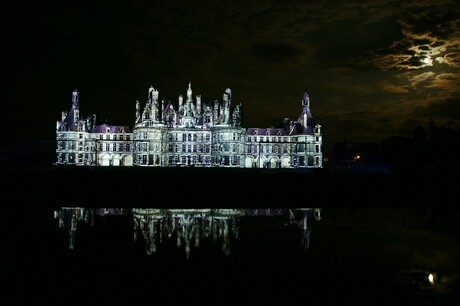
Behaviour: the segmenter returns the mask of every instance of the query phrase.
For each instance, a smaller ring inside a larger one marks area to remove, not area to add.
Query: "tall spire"
[[[192,95],[191,82],[189,82],[189,86],[187,92],[187,101],[192,101]]]
[[[79,93],[77,89],[75,89],[72,94],[72,106],[77,109],[78,109],[79,105]]]
[[[153,85],[151,85],[148,91],[148,99],[150,102],[153,98],[154,89]]]
[[[306,91],[303,96],[302,102],[302,106],[306,105],[307,106],[309,107],[310,105],[309,96]]]

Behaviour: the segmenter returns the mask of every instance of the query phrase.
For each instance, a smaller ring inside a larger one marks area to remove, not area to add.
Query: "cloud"
[[[458,67],[459,50],[458,46],[459,40],[459,19],[458,14],[454,14],[455,11],[459,12],[459,6],[452,4],[428,4],[421,6],[415,3],[411,3],[406,5],[405,9],[397,15],[403,38],[395,41],[387,47],[371,50],[367,54],[373,65],[383,70],[393,69],[404,70],[410,70],[423,68],[433,66],[433,61],[432,57],[436,57],[435,63],[444,63],[450,66]]]
[[[390,93],[399,94],[407,93],[409,90],[406,88],[402,86],[398,86],[384,82],[383,85],[383,89],[388,92]]]
[[[436,75],[435,75],[431,82],[427,87],[434,88],[440,91],[450,93],[458,93],[458,88],[460,88],[460,78],[458,74],[454,73],[441,73]]]
[[[444,63],[451,67],[460,68],[460,51],[456,52],[446,53],[443,57],[439,57],[439,61],[440,63]]]
[[[419,84],[422,85],[426,85],[426,83],[431,81],[432,78],[433,80],[435,73],[430,71],[429,72],[425,72],[420,74],[416,74],[410,77],[409,78],[410,85],[414,88],[416,88]]]

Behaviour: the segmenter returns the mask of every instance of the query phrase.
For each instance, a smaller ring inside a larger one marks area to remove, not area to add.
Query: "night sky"
[[[203,103],[221,99],[225,88],[231,88],[233,95],[233,105],[243,103],[243,127],[269,127],[277,124],[285,117],[297,119],[301,111],[301,100],[305,91],[310,95],[311,111],[316,121],[324,127],[325,154],[334,142],[377,142],[391,135],[410,136],[415,126],[433,121],[437,126],[460,127],[460,94],[459,90],[460,50],[460,4],[453,1],[178,1],[49,1],[24,4],[21,0],[3,5],[2,29],[3,45],[2,66],[5,90],[3,130],[14,132],[7,137],[26,140],[54,140],[55,126],[63,111],[70,110],[72,90],[79,89],[81,116],[96,114],[107,123],[133,126],[135,115],[135,102],[138,98],[143,105],[147,98],[148,86],[153,85],[159,92],[159,98],[177,104],[178,96],[186,94],[188,83],[192,83],[193,96],[201,95]]]

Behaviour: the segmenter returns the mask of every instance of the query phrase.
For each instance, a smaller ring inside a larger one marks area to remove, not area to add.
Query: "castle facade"
[[[140,101],[136,101],[134,127],[103,124],[96,124],[96,114],[86,118],[79,117],[79,93],[76,89],[72,94],[72,104],[69,112],[62,112],[61,120],[56,122],[56,164],[61,165],[92,166],[184,167],[217,167],[278,169],[283,168],[322,168],[322,126],[316,123],[310,111],[310,101],[307,93],[303,94],[300,115],[296,120],[285,118],[279,126],[267,128],[246,128],[242,127],[243,104],[232,105],[232,93],[229,87],[225,90],[221,101],[203,102],[200,95],[193,97],[190,82],[185,97],[179,95],[177,106],[169,101],[159,100],[159,92],[152,85],[148,90],[147,101],[142,105]]]

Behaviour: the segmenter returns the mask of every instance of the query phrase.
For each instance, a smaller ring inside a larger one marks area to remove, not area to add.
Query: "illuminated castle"
[[[72,94],[72,105],[69,112],[62,112],[61,121],[57,121],[56,129],[57,143],[57,164],[73,165],[167,167],[222,167],[245,168],[322,168],[322,126],[316,124],[310,111],[310,101],[307,92],[302,96],[301,113],[297,120],[285,118],[280,127],[260,128],[242,128],[242,104],[232,105],[232,91],[228,88],[224,91],[222,101],[202,102],[200,94],[193,98],[191,84],[189,82],[186,97],[179,95],[177,108],[169,101],[159,100],[159,92],[152,85],[148,90],[148,98],[144,105],[136,101],[135,123],[133,129],[128,126],[96,125],[96,114],[86,118],[80,118],[79,109],[79,93],[76,89]]]

